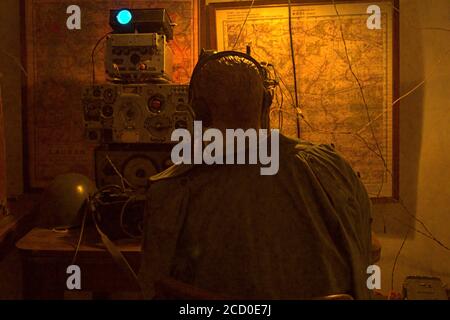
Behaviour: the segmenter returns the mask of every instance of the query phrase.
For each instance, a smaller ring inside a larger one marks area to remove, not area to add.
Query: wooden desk
[[[79,229],[74,230],[64,233],[55,232],[51,230],[34,228],[15,244],[21,253],[23,264],[23,299],[63,299],[66,289],[66,281],[69,276],[66,272],[68,266],[71,265],[79,235]],[[105,249],[93,228],[86,228],[84,239],[80,247],[75,264],[81,268],[81,290],[92,292],[94,298],[107,298],[111,293],[130,292],[139,292],[137,285],[131,282],[115,263],[110,255]],[[128,241],[115,242],[135,271],[138,271],[140,260],[140,243]]]

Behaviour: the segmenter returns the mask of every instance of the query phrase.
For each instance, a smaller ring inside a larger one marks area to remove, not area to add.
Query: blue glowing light
[[[130,11],[125,9],[120,11],[119,11],[116,17],[117,17],[117,20],[120,24],[125,25],[129,23],[132,19],[132,15]]]

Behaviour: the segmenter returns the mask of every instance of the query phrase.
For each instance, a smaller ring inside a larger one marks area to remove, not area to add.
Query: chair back
[[[215,293],[184,283],[172,278],[163,278],[155,282],[155,292],[156,290],[155,300],[241,300],[243,298],[231,297]],[[354,300],[352,296],[347,294],[335,294],[311,299],[312,300]]]

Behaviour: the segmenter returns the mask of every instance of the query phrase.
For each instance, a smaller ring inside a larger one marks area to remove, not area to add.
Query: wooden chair
[[[155,288],[156,294],[154,299],[157,300],[236,300],[230,297],[227,297],[212,293],[206,290],[198,288],[188,284],[179,281],[172,278],[164,278],[159,280],[155,284]]]
[[[246,300],[241,298],[227,296],[214,293],[208,291],[179,281],[172,278],[163,278],[155,283],[155,289],[156,293],[155,300]],[[354,300],[353,297],[347,294],[336,294],[310,299],[313,300]]]
[[[335,295],[330,295],[313,299],[314,300],[354,300],[354,299],[351,295],[345,294],[333,294]]]

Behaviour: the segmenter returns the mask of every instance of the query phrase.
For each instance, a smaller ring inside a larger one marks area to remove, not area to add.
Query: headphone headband
[[[218,60],[225,57],[238,57],[243,58],[253,63],[257,68],[262,81],[264,86],[265,72],[260,63],[248,54],[236,51],[221,51],[223,52],[218,52],[210,55],[204,56],[201,55],[198,62],[195,67],[192,74],[189,85],[189,101],[191,101],[193,97],[193,92],[192,85],[200,72],[201,68],[209,62],[214,60]]]

